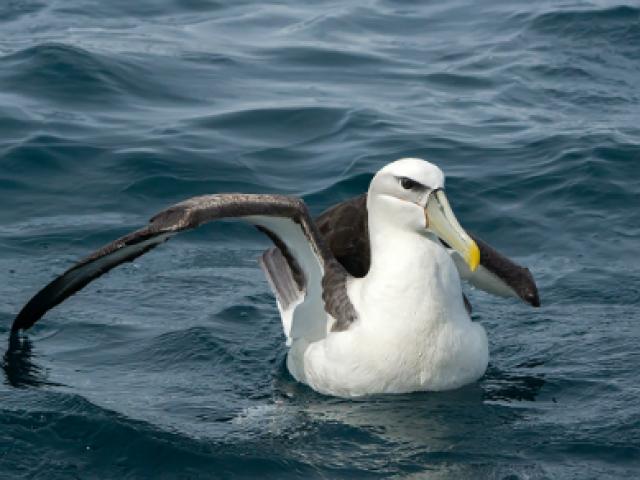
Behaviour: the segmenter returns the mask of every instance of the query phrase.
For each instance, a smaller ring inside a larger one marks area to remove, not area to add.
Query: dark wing
[[[528,268],[520,266],[501,254],[488,244],[474,235],[470,235],[476,242],[480,250],[480,265],[474,272],[470,271],[466,263],[456,251],[448,249],[462,278],[481,290],[495,295],[507,297],[517,297],[535,307],[541,306],[537,287],[533,276]]]
[[[334,256],[352,276],[360,278],[367,275],[370,265],[370,247],[368,229],[368,218],[366,204],[366,193],[359,196],[346,200],[328,209],[316,218],[316,223],[327,244]]]
[[[323,212],[316,220],[319,229],[334,256],[353,277],[362,277],[367,274],[370,264],[370,254],[366,202],[366,194],[342,202]],[[514,262],[474,235],[471,235],[480,248],[480,267],[472,273],[458,254],[452,250],[448,249],[462,277],[476,287],[493,294],[504,296],[515,296],[535,307],[540,305],[537,287],[530,271]]]
[[[205,223],[224,218],[240,218],[256,225],[272,239],[283,253],[301,291],[313,292],[313,296],[322,297],[323,301],[303,302],[313,304],[305,310],[308,315],[295,326],[295,335],[326,335],[326,324],[318,324],[319,318],[326,318],[324,310],[336,320],[332,330],[344,330],[357,316],[346,294],[347,273],[335,259],[310,216],[303,200],[280,195],[220,194],[195,197],[170,207],[153,217],[148,225],[110,243],[79,262],[46,286],[26,304],[15,319],[12,328],[12,332],[29,328],[47,312],[94,280],[120,264],[131,261],[164,242],[176,233],[195,228]],[[309,311],[317,305],[323,312]]]

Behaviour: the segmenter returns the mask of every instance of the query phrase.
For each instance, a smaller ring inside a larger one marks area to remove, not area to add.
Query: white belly
[[[413,256],[410,271],[394,272],[393,266],[402,265],[396,257],[393,265],[384,266],[384,276],[371,272],[365,279],[355,279],[349,284],[348,294],[360,318],[345,332],[330,333],[326,338],[312,343],[299,339],[292,343],[287,362],[290,371],[295,378],[322,393],[347,397],[378,393],[399,393],[428,390],[434,391],[453,389],[474,381],[484,375],[488,362],[488,342],[483,326],[471,321],[464,307],[459,275],[448,255],[440,248],[443,253],[429,251],[422,257]]]
[[[296,379],[325,394],[348,397],[379,393],[403,393],[417,391],[436,391],[454,389],[476,380],[484,374],[488,361],[488,346],[485,332],[480,324],[471,323],[467,328],[444,328],[428,337],[414,335],[390,336],[386,338],[357,329],[330,335],[327,339],[310,344],[294,342],[289,353],[287,363],[290,371]]]

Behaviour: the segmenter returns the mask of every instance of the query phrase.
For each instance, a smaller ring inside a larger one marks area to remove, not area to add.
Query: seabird
[[[535,307],[539,305],[537,287],[529,270],[514,263],[484,242],[466,233],[455,218],[444,191],[445,174],[436,166],[421,159],[405,158],[386,165],[372,179],[368,193],[334,206],[314,220],[302,200],[284,195],[227,193],[198,196],[172,206],[154,216],[145,227],[117,239],[82,260],[47,285],[26,304],[14,320],[12,334],[32,327],[46,312],[116,266],[133,260],[182,231],[192,229],[211,221],[226,218],[239,218],[253,224],[275,244],[259,260],[275,295],[288,347],[287,367],[295,379],[324,394],[347,397],[378,393],[451,390],[476,380],[485,373],[489,356],[487,336],[483,327],[470,319],[470,306],[461,289],[461,278],[493,294],[518,297]]]

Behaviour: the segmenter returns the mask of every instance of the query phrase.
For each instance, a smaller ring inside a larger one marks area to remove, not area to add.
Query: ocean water
[[[226,2],[210,0],[5,0],[0,3],[0,339],[6,344],[0,379],[0,478],[58,479],[219,478],[445,478],[537,479],[638,478],[640,474],[640,7],[636,2],[590,1],[455,1]],[[406,156],[419,156],[437,163],[446,172],[448,195],[461,224],[534,272],[540,291],[541,309],[467,289],[477,319],[490,337],[491,365],[482,380],[456,391],[343,400],[322,396],[293,381],[283,365],[286,349],[274,300],[255,260],[269,243],[250,227],[226,221],[182,235],[131,264],[119,267],[49,313],[35,328],[9,345],[9,324],[29,297],[80,257],[142,224],[164,207],[193,195],[229,191],[286,193],[303,197],[314,213],[365,190],[373,173],[387,162]]]

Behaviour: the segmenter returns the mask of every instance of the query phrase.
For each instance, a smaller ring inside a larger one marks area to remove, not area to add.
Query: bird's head
[[[480,260],[480,252],[476,243],[461,227],[452,211],[444,191],[444,174],[437,166],[427,161],[415,158],[404,158],[388,164],[375,175],[370,185],[367,201],[369,212],[376,211],[375,215],[388,226],[413,231],[420,234],[429,236],[434,235],[459,252],[466,261],[472,272],[476,269]]]

